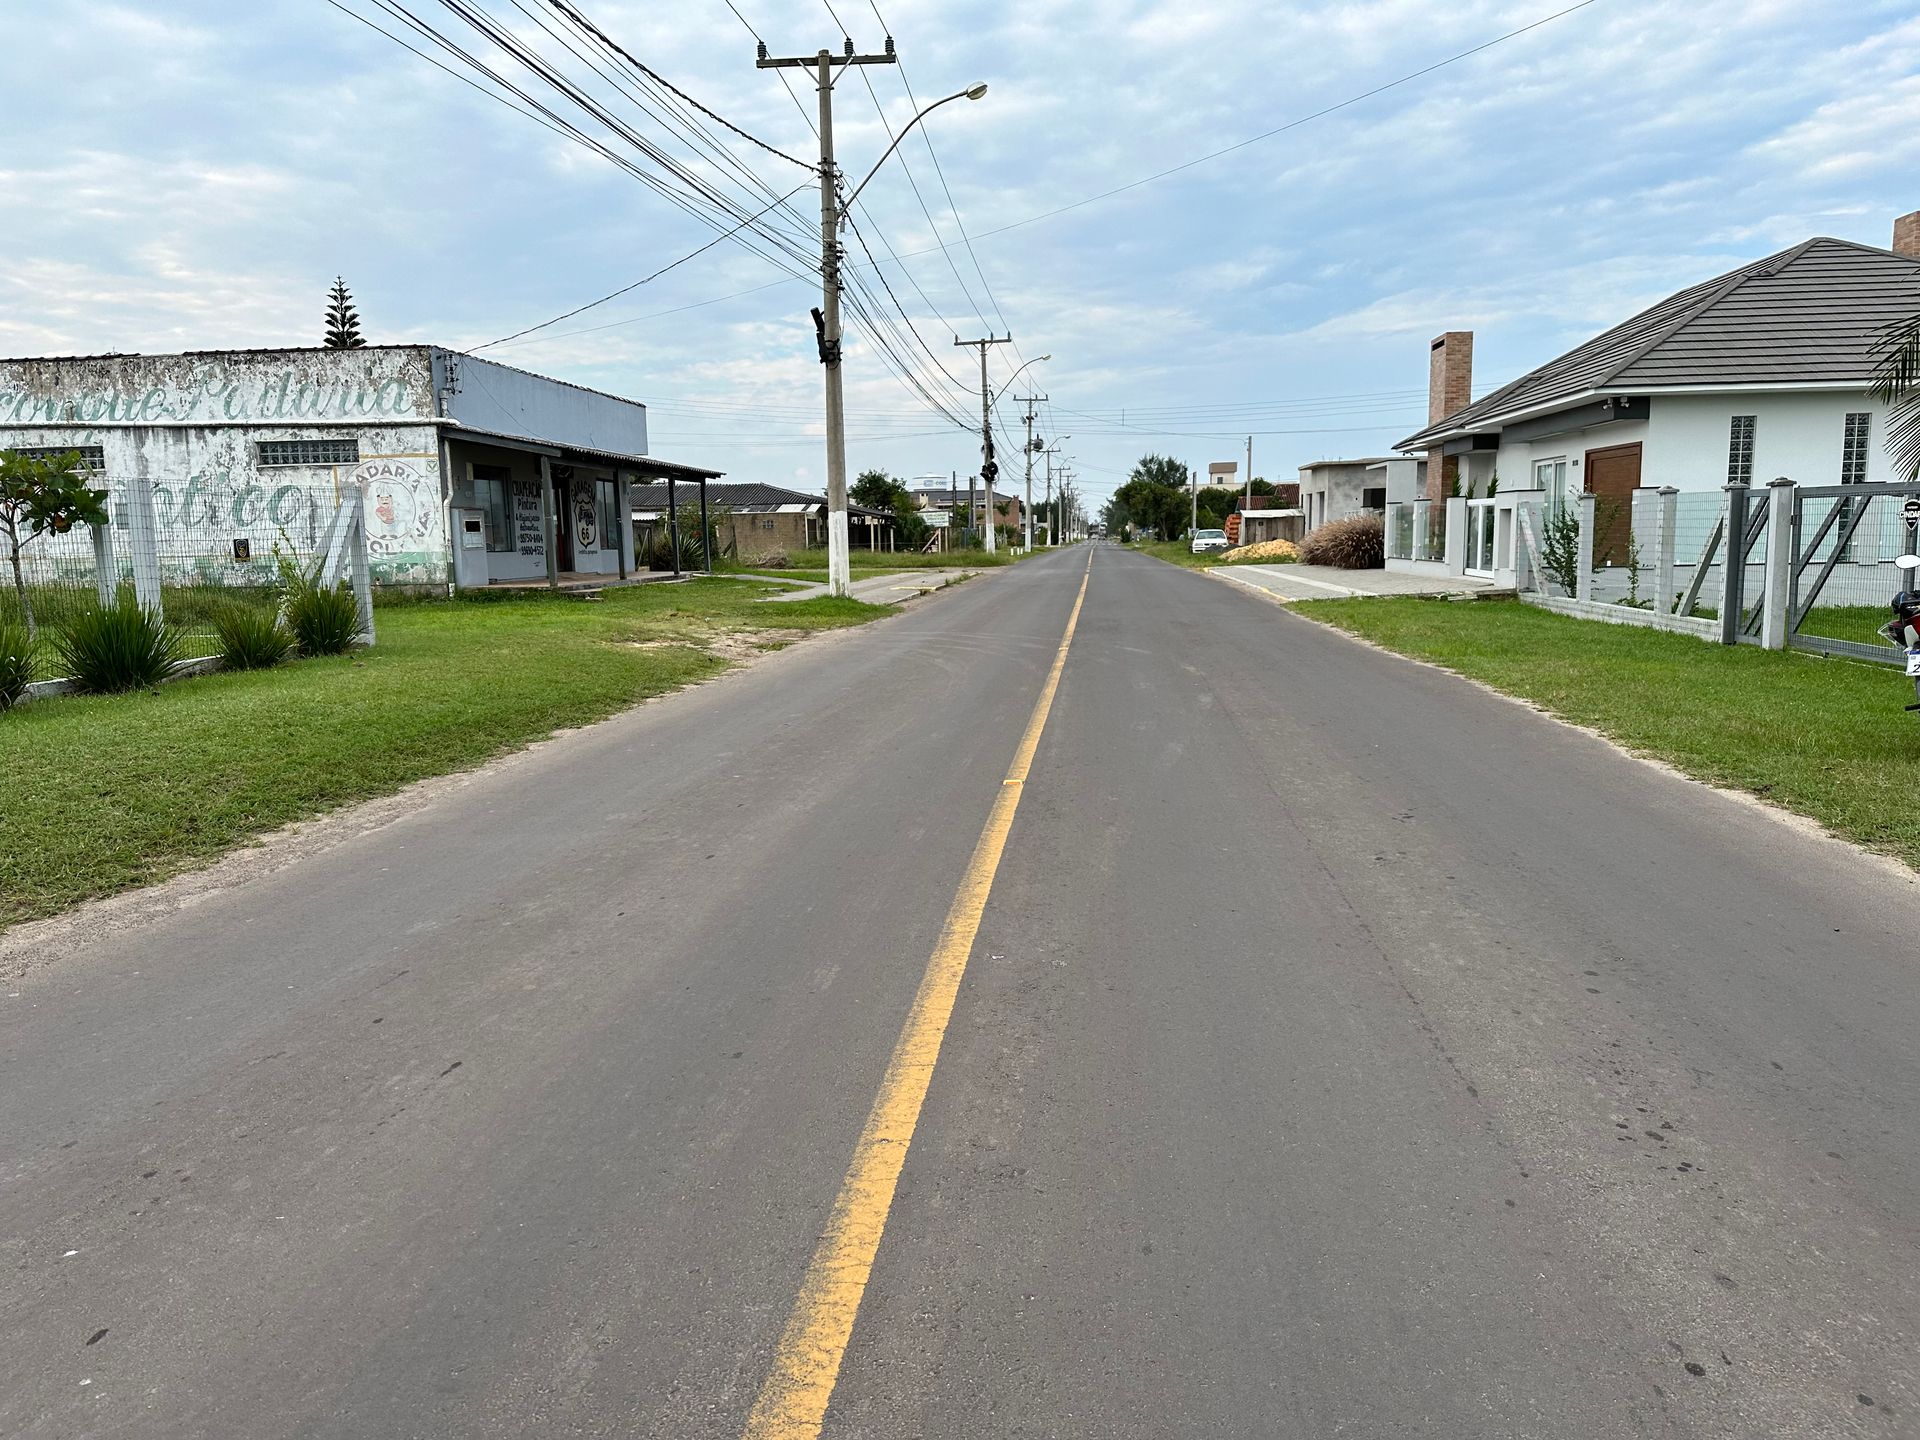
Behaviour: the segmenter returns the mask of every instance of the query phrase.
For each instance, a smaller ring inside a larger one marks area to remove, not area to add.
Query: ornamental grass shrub
[[[1307,535],[1299,547],[1299,559],[1306,563],[1345,569],[1371,569],[1384,567],[1384,523],[1381,514],[1366,513],[1328,521]]]
[[[296,637],[283,625],[275,609],[234,603],[217,612],[213,618],[218,654],[226,668],[236,670],[263,669],[278,665],[294,652]]]
[[[0,711],[8,710],[20,701],[33,677],[35,643],[29,636],[24,624],[0,618]]]
[[[94,605],[76,614],[65,627],[54,632],[51,647],[63,671],[83,692],[112,693],[153,687],[171,676],[181,660],[185,634],[127,596],[109,607]]]

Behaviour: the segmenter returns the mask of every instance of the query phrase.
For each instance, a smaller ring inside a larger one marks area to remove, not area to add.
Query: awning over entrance
[[[635,564],[630,486],[664,484],[676,499],[680,484],[697,486],[703,533],[710,533],[707,521],[707,485],[723,472],[642,455],[623,454],[575,444],[534,440],[468,426],[442,425],[442,446],[473,446],[531,457],[525,464],[537,467],[537,478],[527,475],[525,505],[538,505],[537,537],[529,532],[518,553],[534,558],[534,575],[525,577],[537,581],[543,558],[546,584],[558,590],[564,574],[597,569],[626,582]],[[503,522],[481,518],[486,505],[478,496],[468,497],[474,509],[465,509],[456,495],[455,574],[460,585],[497,583],[491,559],[503,542],[495,533],[504,529]],[[611,473],[612,480],[575,477],[575,468]],[[681,549],[674,524],[673,573],[679,574]],[[592,541],[592,559],[583,559],[579,546]],[[710,546],[702,546],[704,568],[711,570]],[[580,536],[567,530],[577,519]],[[526,529],[535,530],[530,513]]]

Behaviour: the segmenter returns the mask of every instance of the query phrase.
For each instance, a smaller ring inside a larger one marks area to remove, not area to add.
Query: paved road
[[[1910,1436],[1920,1434],[1920,903],[1914,883],[1440,674],[1367,650],[1225,582],[1101,548],[826,1418],[830,1437]],[[1058,645],[1087,557],[1083,548],[976,580],[870,629],[820,641],[504,765],[388,827],[34,972],[0,1002],[0,1436],[740,1436],[942,926]]]

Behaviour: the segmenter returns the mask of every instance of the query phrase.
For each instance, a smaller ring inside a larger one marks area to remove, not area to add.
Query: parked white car
[[[1200,528],[1192,531],[1190,553],[1197,554],[1224,551],[1230,547],[1224,530],[1215,528]]]

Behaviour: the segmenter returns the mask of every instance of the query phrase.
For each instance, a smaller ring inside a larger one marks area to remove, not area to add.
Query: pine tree
[[[331,349],[363,348],[366,343],[360,332],[358,315],[343,279],[338,276],[330,292],[326,318],[325,347]]]

